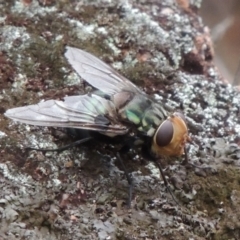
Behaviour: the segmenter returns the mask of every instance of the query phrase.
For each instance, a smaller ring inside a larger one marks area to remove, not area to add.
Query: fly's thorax
[[[124,92],[120,92],[115,94],[112,96],[112,100],[116,108],[116,109],[120,110],[125,108],[128,104],[131,100],[132,101],[135,95],[133,92],[125,91]]]
[[[164,156],[181,156],[184,152],[184,147],[186,143],[189,139],[187,126],[183,115],[179,113],[174,113],[173,115],[169,116],[166,120],[162,122],[156,131],[154,135],[151,150],[154,155],[159,156],[163,155]]]
[[[160,124],[167,116],[166,112],[161,105],[145,95],[136,95],[130,92],[122,92],[118,93],[113,96],[112,100],[117,110],[119,118],[125,121],[134,124],[138,131],[142,132],[145,135],[152,137],[155,133],[156,129]]]

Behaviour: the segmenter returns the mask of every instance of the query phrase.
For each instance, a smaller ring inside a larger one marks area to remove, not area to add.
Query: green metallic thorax
[[[119,102],[113,102],[117,108],[118,113],[119,117],[123,120],[131,123],[135,125],[139,131],[148,136],[153,136],[157,128],[161,123],[161,122],[167,118],[167,113],[160,104],[154,101],[145,95],[137,95],[126,92],[122,92],[118,94],[122,94],[124,96],[122,100],[119,96],[115,99]]]

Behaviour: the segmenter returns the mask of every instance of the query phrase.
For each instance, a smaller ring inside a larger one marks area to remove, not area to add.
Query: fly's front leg
[[[160,160],[156,160],[155,163],[159,169],[160,172],[163,180],[164,182],[164,184],[167,190],[170,194],[171,195],[173,200],[174,200],[177,205],[179,205],[179,204],[171,190],[169,186],[169,184],[166,178],[162,168]]]
[[[187,150],[185,145],[184,150],[184,160],[182,162],[183,165],[187,165],[189,163]]]
[[[129,137],[125,142],[125,144],[120,150],[117,154],[117,158],[119,161],[123,169],[125,176],[126,176],[129,187],[128,194],[128,199],[127,204],[128,208],[131,208],[132,194],[133,192],[134,180],[131,173],[129,173],[125,166],[122,158],[121,155],[126,153],[132,148],[134,148],[139,145],[139,139],[135,137]]]
[[[176,199],[169,186],[169,184],[165,176],[161,163],[160,159],[158,159],[150,153],[148,146],[143,145],[142,148],[142,154],[144,157],[145,158],[149,160],[149,161],[153,161],[158,168],[160,172],[162,178],[165,186],[168,192],[169,192],[173,199],[176,203],[178,205],[179,205]]]

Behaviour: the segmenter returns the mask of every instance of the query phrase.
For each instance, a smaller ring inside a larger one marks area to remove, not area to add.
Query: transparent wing
[[[97,95],[90,95],[70,96],[64,98],[64,101],[50,100],[33,105],[10,109],[6,111],[5,116],[19,122],[30,124],[32,125],[45,126],[61,127],[76,128],[99,131],[99,132],[118,135],[126,134],[128,130],[124,125],[118,124],[116,117],[117,116],[115,108],[112,103],[112,102]]]
[[[65,56],[70,64],[79,75],[86,81],[91,85],[97,89],[98,89],[104,93],[111,95],[121,92],[125,90],[136,93],[141,94],[145,94],[140,89],[127,79],[121,75],[108,65],[96,57],[91,54],[80,49],[75,48],[67,46],[66,49]]]

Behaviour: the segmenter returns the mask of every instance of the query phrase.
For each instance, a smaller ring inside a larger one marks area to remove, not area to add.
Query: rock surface
[[[0,162],[0,239],[180,239],[239,239],[240,197],[240,180],[239,115],[240,97],[239,92],[230,85],[224,84],[223,80],[212,62],[213,50],[208,28],[204,26],[198,12],[201,1],[146,0],[138,1],[97,0],[93,1],[39,0],[24,0],[20,1],[0,1],[0,34],[1,38],[0,53],[0,99],[1,103],[0,148],[1,157]],[[65,96],[83,93],[85,86],[67,63],[63,56],[65,44],[87,50],[107,62],[129,79],[159,100],[169,111],[179,109],[185,113],[193,143],[188,145],[188,152],[191,165],[185,166],[175,159],[164,159],[165,173],[179,202],[178,206],[166,191],[157,169],[152,162],[144,162],[138,152],[131,151],[128,155],[126,163],[135,179],[134,198],[131,211],[124,204],[127,198],[127,183],[122,170],[118,165],[115,154],[116,148],[111,145],[102,145],[86,144],[60,153],[48,152],[26,151],[25,147],[53,148],[72,142],[60,129],[36,127],[11,122],[2,115],[9,108],[36,103],[43,99],[58,99]]]

